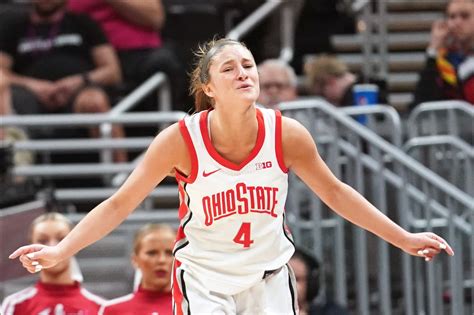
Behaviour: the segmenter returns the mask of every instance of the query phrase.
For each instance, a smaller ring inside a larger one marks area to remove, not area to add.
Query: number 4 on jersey
[[[242,244],[244,248],[248,248],[254,242],[251,238],[251,226],[249,222],[243,222],[239,230],[233,240],[235,243]]]

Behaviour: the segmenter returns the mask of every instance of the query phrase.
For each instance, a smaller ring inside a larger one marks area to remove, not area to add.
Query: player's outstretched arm
[[[178,124],[174,124],[161,132],[152,142],[142,160],[122,186],[112,196],[101,203],[88,213],[66,237],[56,246],[32,245],[24,246],[18,249],[9,256],[10,260],[19,257],[24,267],[30,272],[36,272],[44,268],[48,268],[73,255],[81,249],[105,236],[122,222],[156,186],[160,182],[168,175],[173,168],[181,166],[186,163],[186,147],[179,131]]]
[[[324,162],[318,153],[316,146],[309,132],[298,122],[292,119],[284,117],[282,121],[282,137],[284,158],[286,166],[295,172],[297,176],[303,180],[315,194],[319,196],[331,209],[349,221],[371,232],[408,253],[417,256],[425,257],[429,261],[444,248],[449,255],[454,254],[451,248],[445,240],[433,233],[411,233],[405,230],[391,220],[376,208],[354,189],[337,179]]]

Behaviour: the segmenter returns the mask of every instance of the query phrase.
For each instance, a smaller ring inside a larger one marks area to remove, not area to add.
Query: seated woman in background
[[[0,313],[4,315],[28,315],[51,314],[96,314],[105,300],[91,293],[81,286],[80,282],[75,279],[73,268],[74,263],[73,259],[66,259],[52,268],[40,271],[40,279],[35,285],[8,296],[3,302]],[[41,215],[32,222],[30,229],[30,243],[49,245],[54,245],[60,242],[72,229],[72,224],[64,215],[54,212]]]
[[[172,315],[171,275],[173,259],[172,253],[176,234],[174,229],[168,225],[162,224],[147,224],[140,229],[137,233],[134,240],[134,250],[132,256],[132,262],[134,266],[141,274],[141,280],[138,288],[135,292],[125,296],[117,298],[106,303],[99,312],[100,315],[140,315],[149,314]]]

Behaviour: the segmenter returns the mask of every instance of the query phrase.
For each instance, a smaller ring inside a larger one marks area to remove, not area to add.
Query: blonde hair
[[[312,93],[316,94],[321,95],[324,88],[330,78],[338,78],[343,76],[350,71],[349,70],[346,64],[345,64],[334,56],[326,55],[324,54],[311,60],[306,63],[304,67],[304,71],[307,79],[307,89]]]
[[[33,232],[35,227],[40,223],[47,221],[56,221],[63,222],[67,224],[70,230],[72,230],[73,226],[73,224],[67,217],[60,213],[56,212],[50,212],[41,215],[34,219],[30,225],[29,232],[29,240],[32,241]]]
[[[195,112],[198,112],[212,108],[214,104],[213,100],[204,93],[203,85],[209,83],[210,79],[209,69],[215,55],[222,50],[225,46],[232,45],[240,45],[247,48],[244,43],[231,39],[226,38],[216,39],[215,38],[203,44],[198,46],[197,50],[193,52],[196,59],[194,69],[191,74],[191,79],[189,92],[194,98]]]
[[[167,224],[147,224],[143,226],[136,232],[133,243],[133,251],[135,255],[137,255],[140,249],[140,244],[144,237],[154,232],[161,231],[167,231],[173,234],[173,236],[176,232],[174,228]]]

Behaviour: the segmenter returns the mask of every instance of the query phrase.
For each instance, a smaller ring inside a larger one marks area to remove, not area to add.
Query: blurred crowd
[[[170,82],[172,109],[190,112],[192,105],[187,90],[189,69],[193,62],[189,55],[199,42],[217,36],[223,36],[235,25],[264,2],[260,0],[201,2],[181,1],[75,0],[32,0],[20,2],[22,10],[4,11],[0,23],[0,115],[68,113],[101,113],[109,111],[117,102],[155,73],[164,72]],[[354,17],[350,15],[346,0],[332,1],[325,0],[309,1],[299,0],[289,3],[295,12],[295,55],[290,65],[279,59],[279,38],[275,29],[282,23],[279,14],[273,15],[244,39],[259,63],[262,95],[258,101],[264,106],[274,106],[283,101],[294,100],[302,96],[320,96],[337,106],[354,105],[354,86],[361,83],[377,84],[379,93],[378,103],[387,104],[387,78],[367,77],[350,71],[347,65],[333,54],[330,35],[355,32]],[[474,22],[473,3],[469,0],[450,0],[446,8],[446,18],[433,24],[425,67],[420,73],[411,108],[422,102],[434,100],[461,99],[474,104],[474,69],[473,65]],[[42,130],[26,136],[35,138],[61,138],[98,137],[98,128]],[[146,97],[132,111],[157,111],[156,99]],[[128,130],[115,124],[111,136],[118,138],[127,136]],[[126,162],[129,158],[126,152],[117,149],[114,154],[115,162]],[[185,12],[186,6],[194,8],[186,17],[188,26],[182,25],[180,13]],[[0,139],[11,138],[12,131],[1,129]],[[316,57],[305,58],[308,54]],[[146,135],[155,134],[153,130]]]

